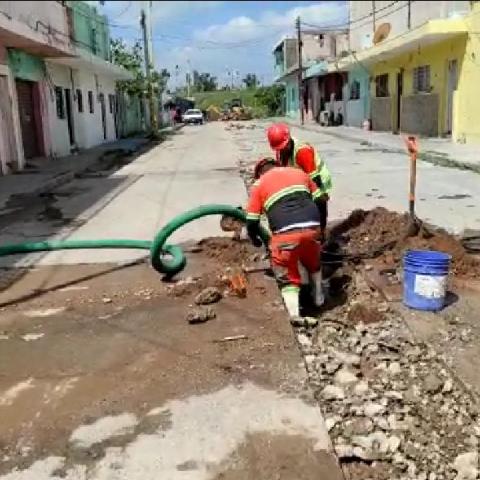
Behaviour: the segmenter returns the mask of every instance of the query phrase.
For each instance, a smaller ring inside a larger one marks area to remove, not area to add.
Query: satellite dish
[[[389,23],[382,23],[376,30],[374,34],[373,42],[375,45],[385,40],[388,36],[391,30],[391,24]]]

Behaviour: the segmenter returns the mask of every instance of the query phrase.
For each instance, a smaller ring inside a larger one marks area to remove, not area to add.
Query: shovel
[[[413,136],[409,136],[404,139],[410,158],[410,179],[409,202],[409,219],[406,232],[406,237],[412,237],[417,235],[421,226],[421,221],[416,217],[415,210],[415,202],[417,162],[418,146],[417,137]]]

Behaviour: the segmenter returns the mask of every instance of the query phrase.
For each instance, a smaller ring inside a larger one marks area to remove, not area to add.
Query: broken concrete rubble
[[[218,288],[214,287],[207,287],[198,294],[195,298],[195,303],[198,305],[206,305],[215,303],[219,301],[222,297],[222,293]]]
[[[475,471],[461,465],[470,464],[471,457],[462,457],[454,464],[459,453],[478,450],[480,431],[478,424],[478,412],[474,402],[451,374],[440,356],[430,346],[416,341],[401,318],[390,310],[385,313],[385,321],[374,323],[357,322],[348,319],[349,304],[339,306],[325,314],[316,330],[298,328],[300,349],[309,359],[308,375],[312,386],[318,385],[316,395],[327,419],[327,425],[336,453],[348,474],[346,478],[402,480],[455,480],[470,479]],[[349,286],[348,297],[359,303],[372,303],[372,309],[379,300],[369,291],[360,291],[354,286]],[[359,463],[364,463],[368,468],[363,475],[357,476]]]

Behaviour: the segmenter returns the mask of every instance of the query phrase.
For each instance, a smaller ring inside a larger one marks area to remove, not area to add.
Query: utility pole
[[[298,87],[299,103],[301,124],[304,125],[304,109],[303,86],[303,75],[302,52],[301,25],[300,17],[297,17],[296,22],[297,37],[298,53]]]
[[[375,0],[372,0],[372,11],[373,29],[373,33],[375,36],[376,28],[376,9]]]
[[[408,0],[408,4],[407,19],[407,26],[410,31],[411,27],[411,0]]]
[[[155,95],[154,94],[154,87],[152,77],[152,69],[153,65],[152,58],[152,44],[151,17],[150,13],[151,1],[144,1],[145,8],[141,12],[141,25],[143,33],[145,64],[145,71],[147,83],[151,132],[154,136],[158,134],[158,121]]]

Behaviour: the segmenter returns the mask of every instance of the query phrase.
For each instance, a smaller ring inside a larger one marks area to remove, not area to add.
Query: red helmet
[[[269,143],[272,149],[276,151],[280,151],[284,149],[287,145],[290,139],[290,131],[288,125],[282,123],[278,123],[270,126],[267,130],[267,135]]]
[[[275,159],[270,157],[266,157],[259,159],[255,165],[254,170],[254,178],[257,179],[260,177],[260,172],[262,168],[268,164],[271,164],[275,166],[277,165],[277,163]]]

